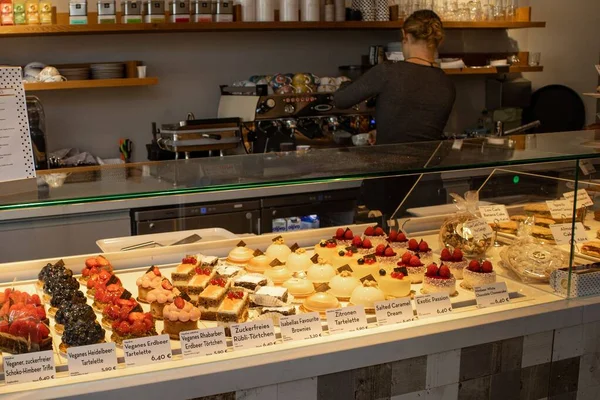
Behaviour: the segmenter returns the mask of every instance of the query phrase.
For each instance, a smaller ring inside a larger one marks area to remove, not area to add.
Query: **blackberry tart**
[[[105,342],[105,331],[97,321],[91,323],[85,320],[80,320],[66,325],[62,337],[62,341],[59,347],[60,352],[66,353],[68,348],[96,344]]]
[[[89,324],[96,321],[96,315],[92,307],[84,303],[77,303],[73,304],[66,304],[56,312],[55,319],[55,331],[59,334],[63,334],[65,326],[71,325],[78,321],[84,321]]]

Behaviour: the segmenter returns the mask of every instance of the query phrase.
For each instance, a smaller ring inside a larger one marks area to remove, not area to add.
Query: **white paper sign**
[[[117,367],[117,360],[115,343],[100,343],[92,345],[76,347],[69,347],[67,350],[67,355],[69,372],[71,376],[84,375],[91,373],[114,371]]]
[[[559,224],[549,225],[553,236],[557,244],[561,245],[564,244],[570,244],[572,236],[572,223],[567,223],[563,224]],[[575,222],[575,243],[584,243],[588,241],[587,234],[585,228],[581,222]]]
[[[436,294],[432,294],[415,296],[415,306],[418,318],[424,318],[448,314],[452,312],[452,305],[448,293],[438,293]]]
[[[55,369],[54,356],[53,351],[47,351],[37,352],[17,355],[5,356],[3,358],[4,371],[6,384],[13,384],[33,382],[43,381],[55,378],[56,373]]]
[[[264,347],[273,345],[276,343],[276,339],[272,320],[258,320],[250,322],[231,325],[231,333],[234,350],[239,350],[260,347]]]
[[[479,210],[484,220],[489,223],[510,221],[510,217],[505,206],[503,205],[490,205],[488,206],[480,206]]]
[[[470,232],[474,239],[478,240],[481,239],[485,239],[491,237],[493,233],[492,229],[488,223],[485,219],[476,219],[467,221],[463,225],[463,234],[469,232]]]
[[[225,331],[223,327],[216,327],[212,328],[179,332],[182,354],[185,357],[205,356],[217,354],[224,354],[227,350],[227,345]]]
[[[579,166],[581,170],[584,175],[588,175],[592,174],[596,172],[596,170],[593,164],[588,160],[580,160],[579,162]]]
[[[320,316],[317,312],[289,316],[281,317],[280,320],[280,328],[283,341],[301,340],[314,338],[322,336],[322,328]]]
[[[477,307],[482,308],[490,307],[509,303],[510,299],[506,283],[504,282],[497,282],[495,283],[479,286],[474,287],[475,296],[476,296]]]
[[[594,204],[592,200],[585,189],[579,189],[577,192],[577,199],[576,203],[578,208],[583,207],[589,207],[594,205],[592,204]],[[568,200],[572,202],[574,201],[575,194],[574,190],[570,192],[565,192],[563,196]]]
[[[463,145],[463,140],[461,139],[456,139],[453,141],[452,148],[454,150],[461,150],[461,149]]]
[[[127,340],[123,341],[123,349],[125,358],[125,362],[127,367],[144,365],[152,363],[170,361],[172,358],[169,335],[164,334],[162,335],[154,336]]]
[[[568,200],[548,200],[546,202],[552,217],[554,219],[572,218],[573,212],[573,202]]]
[[[336,334],[345,332],[349,332],[367,329],[367,323],[366,314],[363,306],[351,306],[342,308],[327,310],[326,315],[328,326],[328,330],[330,334]]]
[[[29,126],[24,88],[22,81],[22,72],[20,67],[0,67],[0,181],[6,181],[17,180],[35,177],[35,168],[31,140],[29,132]]]
[[[393,299],[390,300],[375,302],[375,308],[377,320],[379,325],[385,325],[408,322],[414,320],[414,315],[410,297],[403,298]]]

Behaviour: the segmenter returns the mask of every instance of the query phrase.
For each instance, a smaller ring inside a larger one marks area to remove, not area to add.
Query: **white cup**
[[[146,78],[146,66],[137,66],[138,76],[138,78]]]

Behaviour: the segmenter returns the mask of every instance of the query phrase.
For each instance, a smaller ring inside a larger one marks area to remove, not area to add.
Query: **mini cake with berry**
[[[362,240],[360,236],[355,236],[352,241],[352,247],[353,247],[357,249],[359,254],[364,255],[374,253],[375,250],[372,244],[370,239],[366,238]]]
[[[411,291],[411,281],[408,277],[408,273],[405,267],[395,267],[393,271],[389,273],[384,269],[381,269],[376,279],[380,288],[387,297],[397,298],[398,297],[404,297],[410,295]]]
[[[383,291],[379,288],[377,282],[372,280],[368,279],[364,280],[362,285],[359,286],[354,289],[350,298],[349,305],[362,305],[367,313],[375,313],[375,307],[374,303],[380,301],[385,300],[385,295]]]
[[[113,272],[113,267],[107,259],[101,255],[89,258],[85,262],[85,266],[82,271],[82,275],[79,280],[84,283],[92,276],[99,273],[101,270],[105,270],[109,272]]]
[[[463,281],[460,286],[469,290],[473,290],[474,287],[494,283],[496,282],[496,273],[493,269],[492,263],[488,260],[481,262],[473,259],[463,271]]]
[[[177,288],[179,291],[184,292],[187,290],[187,286],[189,282],[195,274],[195,268],[200,266],[201,264],[202,255],[198,255],[192,256],[188,255],[182,259],[182,261],[177,267],[175,271],[171,273],[171,277],[173,282],[173,286]]]
[[[440,293],[448,293],[450,296],[454,296],[458,294],[456,287],[456,280],[450,271],[449,266],[442,264],[439,268],[436,263],[433,263],[428,266],[424,277],[422,289],[421,290],[423,294]]]
[[[154,320],[151,313],[146,313],[135,311],[133,311],[127,314],[124,313],[123,317],[113,322],[111,340],[120,346],[122,345],[124,340],[153,336],[157,335]]]
[[[468,262],[465,258],[461,250],[456,247],[452,253],[448,248],[444,248],[441,252],[440,258],[442,263],[448,266],[456,279],[463,279],[463,269],[468,266]]]
[[[357,248],[350,246],[348,247],[338,247],[338,252],[333,257],[331,261],[332,266],[336,269],[344,265],[349,265],[352,269],[357,263],[358,259],[362,257],[358,252]]]
[[[148,303],[147,298],[148,292],[160,286],[163,279],[164,279],[161,272],[157,266],[151,266],[144,275],[140,277],[136,280],[136,284],[138,288],[138,301],[144,303]]]
[[[209,284],[197,297],[195,301],[201,313],[201,319],[207,320],[216,321],[216,317],[218,308],[224,299],[231,283],[222,277],[216,277],[211,280]],[[191,302],[194,302],[193,297]]]
[[[418,242],[414,239],[410,239],[408,242],[408,250],[414,255],[416,255],[426,264],[433,262],[433,253],[431,249],[426,241],[422,240]]]
[[[109,285],[104,285],[96,287],[94,298],[93,307],[97,312],[103,312],[105,308],[114,303],[119,299],[127,299],[131,298],[131,293],[121,286],[116,284],[111,284]]]
[[[174,298],[174,302],[166,306],[163,311],[164,327],[163,333],[168,335],[173,340],[179,340],[179,332],[194,330],[198,329],[198,321],[201,317],[201,313],[200,309],[194,306],[188,301],[190,298],[183,294]]]
[[[150,291],[147,296],[147,299],[150,304],[152,316],[157,319],[163,319],[163,308],[168,304],[172,303],[174,299],[181,292],[170,283],[168,279],[164,279],[159,287]]]
[[[101,322],[103,327],[106,329],[112,329],[114,322],[118,321],[121,319],[126,319],[129,313],[134,312],[144,312],[141,306],[135,299],[131,298],[129,299],[118,299],[112,304],[106,307],[102,313],[102,318]]]
[[[408,273],[408,277],[411,282],[416,284],[422,282],[425,273],[427,268],[421,260],[418,255],[415,255],[409,252],[407,252],[402,255],[400,262],[396,264],[399,267],[405,267]]]
[[[305,271],[313,264],[310,257],[306,252],[306,250],[302,248],[298,248],[296,251],[289,255],[286,265],[289,270],[294,273],[296,272]]]
[[[322,240],[314,246],[314,250],[316,254],[320,257],[330,262],[333,258],[333,257],[337,252],[338,244],[336,239],[331,239],[327,240]]]
[[[401,232],[399,232],[395,230],[390,230],[390,232],[387,238],[387,241],[392,248],[397,249],[406,249],[408,246],[408,239],[405,233],[400,231]]]
[[[364,232],[364,238],[370,240],[373,246],[377,246],[380,244],[387,244],[386,236],[384,231],[381,227],[375,226],[367,227]]]
[[[362,256],[358,259],[356,264],[351,267],[353,271],[352,275],[359,279],[369,275],[376,276],[381,267],[379,263],[377,262],[377,258],[375,254],[370,254]]]
[[[273,242],[266,250],[265,254],[268,258],[272,260],[277,259],[283,263],[286,263],[289,256],[293,251],[285,244],[285,240],[281,237],[278,237],[273,240]]]
[[[398,253],[390,246],[386,244],[379,244],[376,248],[375,253],[377,260],[382,266],[391,265],[395,265],[399,261],[400,257]]]
[[[352,245],[352,243],[354,236],[353,231],[348,228],[338,228],[336,231],[335,236],[333,237],[337,242],[339,246],[348,246]]]

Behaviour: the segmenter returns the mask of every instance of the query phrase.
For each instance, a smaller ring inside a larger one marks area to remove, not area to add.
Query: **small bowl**
[[[352,136],[352,142],[354,146],[363,146],[368,145],[369,141],[369,136],[368,132],[363,134],[359,134]]]

